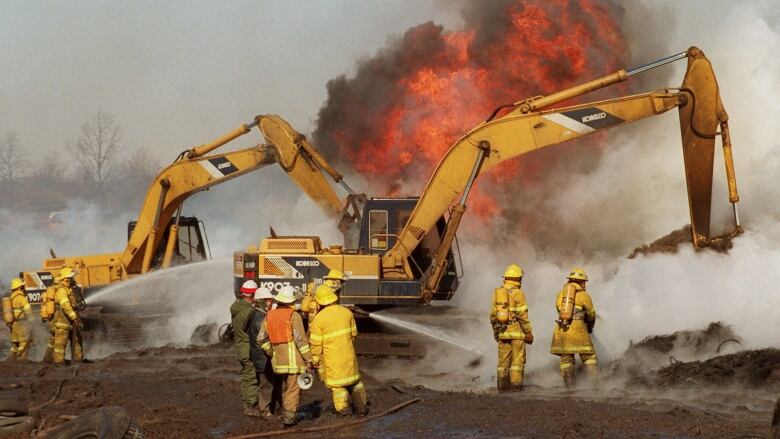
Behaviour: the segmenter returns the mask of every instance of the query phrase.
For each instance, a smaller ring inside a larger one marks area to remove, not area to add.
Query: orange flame
[[[430,22],[408,30],[400,42],[363,64],[354,79],[341,78],[329,84],[329,101],[321,111],[317,135],[320,147],[333,149],[360,173],[369,179],[375,192],[377,183],[384,192],[397,193],[401,186],[419,191],[438,162],[453,143],[485,118],[497,105],[553,92],[616,70],[622,65],[626,50],[614,10],[595,0],[535,0],[514,2],[504,6],[498,23],[473,22],[467,30],[448,32]],[[544,165],[533,168],[518,160],[499,165],[485,179],[490,185],[477,186],[468,201],[470,210],[482,218],[501,213],[492,192],[521,184],[531,184],[544,170]]]

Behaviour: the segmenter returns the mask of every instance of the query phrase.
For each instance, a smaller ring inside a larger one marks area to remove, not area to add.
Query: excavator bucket
[[[713,172],[715,147],[715,139],[718,135],[718,125],[728,120],[720,98],[718,85],[710,62],[699,48],[691,47],[688,52],[688,65],[681,89],[681,94],[687,98],[687,102],[679,106],[679,112],[685,171],[687,183],[693,243],[698,247],[706,247],[711,241],[710,219],[711,213]],[[730,162],[730,150],[726,167],[732,166]],[[736,188],[734,183],[734,193]]]

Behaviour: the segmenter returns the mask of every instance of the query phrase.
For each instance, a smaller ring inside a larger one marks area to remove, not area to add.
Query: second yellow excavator
[[[182,152],[173,163],[161,171],[150,185],[136,221],[128,223],[128,243],[121,253],[58,257],[52,252],[52,258],[44,260],[42,268],[36,271],[21,272],[20,277],[24,280],[29,300],[33,303],[39,302],[43,293],[52,285],[59,270],[67,266],[77,270],[77,282],[89,294],[97,289],[150,271],[207,259],[208,240],[201,222],[197,218],[181,216],[183,203],[189,196],[267,165],[277,162],[296,184],[329,216],[339,221],[339,227],[345,231],[351,230],[358,221],[359,205],[364,197],[353,193],[340,174],[334,170],[308,142],[305,137],[293,130],[286,121],[275,115],[259,115],[253,120],[207,144],[193,147]],[[209,153],[248,132],[256,125],[267,142],[256,146],[220,154]],[[350,194],[345,205],[327,180],[325,174],[345,188]]]

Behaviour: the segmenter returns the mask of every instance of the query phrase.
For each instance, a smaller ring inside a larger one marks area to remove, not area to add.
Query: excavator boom
[[[535,150],[660,114],[675,108],[679,109],[685,167],[694,244],[700,248],[719,238],[710,235],[710,218],[715,136],[722,135],[730,201],[734,206],[736,224],[732,236],[741,232],[736,207],[738,200],[726,114],[720,99],[718,87],[710,62],[699,49],[692,47],[687,51],[629,71],[621,71],[545,97],[534,98],[512,104],[512,110],[505,115],[497,118],[498,110],[453,145],[438,164],[409,220],[393,246],[382,258],[383,278],[407,279],[413,276],[408,257],[435,224],[448,210],[460,195],[459,204],[454,207],[437,257],[446,253],[465,209],[465,202],[472,184],[478,176],[504,161]],[[683,58],[688,58],[688,69],[681,87],[555,109],[549,107],[582,94],[623,81],[638,73]],[[438,261],[423,288],[422,297],[426,301],[433,292],[445,266]]]
[[[330,217],[341,220],[340,226],[347,227],[361,220],[359,215],[349,213],[350,206],[354,211],[356,206],[340,199],[325,174],[351,192],[347,200],[360,196],[352,192],[343,179],[309,143],[303,135],[295,131],[286,121],[275,115],[259,115],[250,123],[244,124],[209,143],[184,150],[174,162],[160,172],[150,185],[123,253],[56,258],[45,260],[42,272],[26,272],[30,291],[43,288],[42,276],[46,276],[47,282],[53,278],[47,273],[67,265],[80,269],[78,281],[87,288],[105,285],[152,269],[156,266],[157,256],[164,249],[160,266],[165,269],[171,265],[177,242],[183,203],[189,196],[267,165],[277,163],[304,192]],[[248,148],[219,154],[210,154],[215,150],[250,131],[257,125],[267,143]]]

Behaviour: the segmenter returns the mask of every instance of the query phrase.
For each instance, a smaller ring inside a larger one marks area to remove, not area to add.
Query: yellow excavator
[[[128,242],[123,252],[82,256],[57,257],[52,250],[52,258],[44,260],[41,270],[20,273],[20,278],[24,279],[30,302],[39,302],[47,287],[52,285],[59,270],[67,266],[77,270],[77,282],[88,293],[104,286],[155,270],[209,258],[207,234],[198,218],[181,216],[183,203],[189,196],[267,165],[277,163],[306,194],[329,216],[339,220],[339,227],[347,231],[358,221],[360,195],[353,193],[340,176],[308,142],[305,137],[293,130],[287,122],[275,115],[259,115],[251,123],[245,124],[207,144],[193,147],[182,152],[173,163],[161,171],[149,187],[138,217],[128,225]],[[248,148],[220,154],[209,153],[248,132],[254,127],[258,127],[267,143]],[[348,203],[344,204],[326,179],[325,174],[349,191]]]
[[[453,255],[456,232],[466,208],[466,202],[475,179],[498,164],[526,153],[678,109],[690,211],[692,242],[697,247],[705,247],[716,241],[741,234],[737,204],[739,200],[735,178],[727,115],[720,98],[718,85],[710,62],[699,48],[692,47],[685,51],[627,71],[623,70],[547,96],[537,96],[498,107],[489,117],[456,142],[442,158],[419,198],[369,198],[363,206],[357,247],[332,246],[325,248],[317,236],[272,236],[261,241],[260,245],[234,254],[234,278],[237,286],[247,278],[275,290],[289,284],[304,289],[309,282],[320,283],[331,268],[343,271],[349,278],[342,292],[341,303],[368,310],[395,305],[415,305],[437,299],[449,300],[457,288],[458,272]],[[590,92],[624,81],[648,70],[683,59],[689,62],[682,86],[553,109],[555,105]],[[721,137],[729,196],[734,216],[734,229],[723,236],[711,236],[710,229],[715,137]]]

